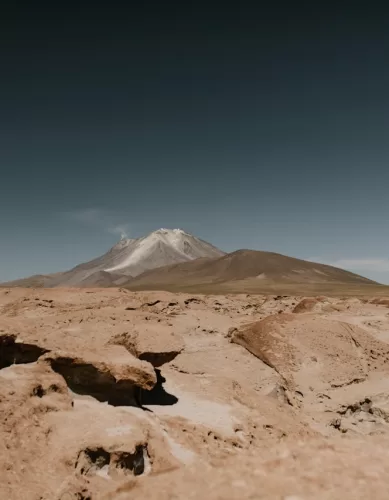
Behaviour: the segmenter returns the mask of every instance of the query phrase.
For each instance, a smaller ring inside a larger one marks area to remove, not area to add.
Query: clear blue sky
[[[336,264],[389,284],[389,140],[389,68],[387,61],[389,34],[383,13],[354,7],[352,15],[338,6],[334,12],[290,5],[262,8],[252,2],[225,4],[223,8],[212,8],[212,4],[151,2],[132,5],[96,2],[93,8],[72,8],[72,4],[14,7],[1,19],[0,142],[0,281],[66,269],[107,251],[125,230],[130,237],[138,237],[160,227],[180,227],[228,251],[247,248],[276,251],[288,255]]]

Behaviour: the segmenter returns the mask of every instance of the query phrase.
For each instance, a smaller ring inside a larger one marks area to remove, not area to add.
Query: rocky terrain
[[[0,498],[15,500],[124,500],[128,498],[182,499],[193,498],[221,499],[264,498],[289,500],[387,498],[389,463],[389,299],[242,295],[195,296],[162,292],[130,292],[124,289],[4,289],[0,289]]]

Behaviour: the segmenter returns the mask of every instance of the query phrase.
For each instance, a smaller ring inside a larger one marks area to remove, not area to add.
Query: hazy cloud
[[[348,258],[329,260],[318,257],[315,257],[307,259],[311,261],[330,265],[344,269],[349,270],[361,271],[382,272],[389,272],[389,259],[385,258],[360,258],[358,259]]]
[[[109,210],[97,208],[87,208],[61,213],[68,220],[72,220],[80,224],[102,230],[113,234],[118,235],[122,238],[127,238],[130,230],[129,224],[124,221],[125,217],[119,213]]]
[[[129,226],[127,225],[119,225],[115,226],[107,228],[108,232],[109,232],[116,235],[120,235],[121,239],[128,238],[129,234]]]

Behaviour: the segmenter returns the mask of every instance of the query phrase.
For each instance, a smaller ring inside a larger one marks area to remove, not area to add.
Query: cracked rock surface
[[[387,498],[389,433],[389,315],[386,297],[347,298],[239,295],[200,296],[162,292],[131,292],[120,289],[2,289],[0,295],[0,498],[11,500],[57,500],[198,499],[274,499],[281,500]]]

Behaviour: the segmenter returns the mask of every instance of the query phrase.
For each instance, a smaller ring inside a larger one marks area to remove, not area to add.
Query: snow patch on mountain
[[[129,251],[124,254],[122,259],[113,266],[105,269],[108,272],[128,272],[134,276],[146,269],[150,269],[171,263],[182,262],[202,257],[213,257],[224,254],[211,245],[187,233],[181,229],[168,229],[162,228],[144,237],[137,240],[133,240],[127,246]],[[140,269],[134,271],[133,267],[140,265]]]
[[[162,228],[146,236],[138,239],[127,239],[123,238],[104,254],[88,262],[82,263],[70,270],[50,277],[45,285],[49,287],[66,286],[110,286],[124,282],[149,270],[168,265],[181,263],[203,257],[213,258],[225,255],[222,251],[208,243],[180,229],[168,229]]]

